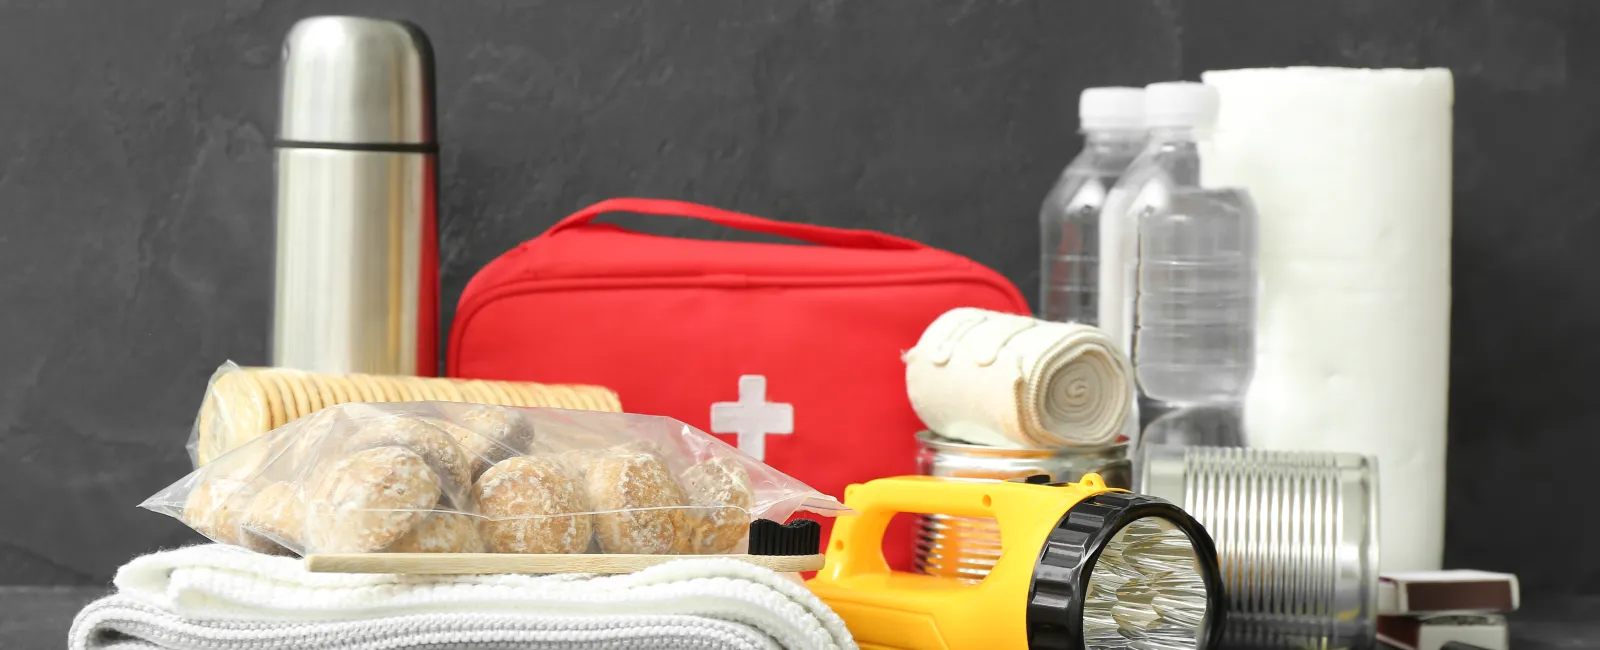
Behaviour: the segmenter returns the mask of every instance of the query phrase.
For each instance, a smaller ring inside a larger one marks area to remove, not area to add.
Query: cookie
[[[304,543],[303,534],[306,514],[304,497],[295,484],[287,481],[277,481],[260,490],[251,501],[245,516],[242,536],[291,548],[302,548]]]
[[[183,522],[213,541],[246,547],[259,552],[276,552],[280,549],[276,544],[262,538],[246,534],[242,527],[246,520],[251,495],[247,491],[248,482],[218,478],[201,482],[191,491],[186,500],[183,512]]]
[[[602,553],[661,554],[675,553],[689,545],[685,539],[692,532],[681,507],[687,505],[682,490],[659,457],[646,453],[604,455],[589,466],[585,481],[585,493],[594,512],[617,511],[594,515],[595,531]]]
[[[481,553],[486,550],[474,517],[451,512],[434,512],[410,533],[388,548],[385,552],[402,553]]]
[[[522,413],[512,408],[478,405],[461,411],[455,419],[456,423],[476,434],[469,440],[463,442],[469,450],[491,459],[491,463],[499,461],[510,455],[519,455],[530,452],[535,430]]]
[[[436,476],[440,478],[442,493],[450,499],[448,504],[462,511],[471,511],[469,495],[472,484],[472,458],[452,436],[434,425],[429,420],[404,414],[386,414],[378,417],[364,418],[350,421],[355,427],[338,446],[346,453],[380,447],[401,447],[421,456]]]
[[[441,492],[438,478],[422,456],[407,449],[390,446],[357,451],[329,468],[308,495],[305,522],[306,553],[357,553],[377,551],[393,544],[414,530],[438,503]]]
[[[587,475],[590,467],[594,465],[602,458],[610,454],[606,449],[572,449],[555,455],[556,461],[561,464],[567,474],[581,485],[585,485],[587,481]]]
[[[518,456],[497,463],[483,474],[476,484],[476,495],[480,511],[484,517],[479,526],[487,547],[492,553],[582,553],[588,548],[592,531],[592,520],[578,484],[569,477],[555,459],[544,456]]]
[[[754,495],[748,472],[738,460],[730,457],[719,457],[703,461],[691,467],[681,475],[680,480],[689,504],[697,508],[687,513],[686,518],[692,527],[688,552],[695,554],[714,554],[731,553],[748,532],[751,519],[749,512],[754,503]]]

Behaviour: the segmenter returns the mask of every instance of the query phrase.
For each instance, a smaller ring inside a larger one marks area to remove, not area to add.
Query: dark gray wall
[[[1600,411],[1586,405],[1600,354],[1585,336],[1600,326],[1593,242],[1599,241],[1600,5],[1581,2],[1453,2],[889,1],[759,0],[499,2],[185,0],[112,2],[0,1],[0,583],[102,583],[129,555],[195,538],[178,524],[133,505],[186,471],[183,442],[207,376],[223,359],[263,363],[269,298],[273,126],[279,41],[293,20],[316,13],[354,13],[416,20],[431,34],[437,48],[443,159],[443,279],[447,306],[479,265],[585,203],[619,194],[684,198],[791,220],[882,229],[962,253],[1003,271],[1031,295],[1035,283],[1036,209],[1046,187],[1075,150],[1075,98],[1085,86],[1195,78],[1204,69],[1266,65],[1449,66],[1457,73],[1455,296],[1448,560],[1451,565],[1518,571],[1530,590],[1600,592],[1600,532],[1595,503],[1589,468],[1600,453]]]

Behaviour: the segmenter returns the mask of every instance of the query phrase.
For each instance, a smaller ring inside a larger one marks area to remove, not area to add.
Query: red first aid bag
[[[670,416],[715,435],[818,490],[842,499],[846,485],[879,477],[917,473],[915,433],[923,428],[906,397],[902,353],[914,345],[927,325],[950,308],[968,306],[1026,315],[1028,306],[1016,288],[998,273],[961,256],[888,234],[775,221],[685,202],[643,199],[613,199],[590,206],[491,262],[472,279],[461,296],[448,351],[448,376],[601,385],[615,390],[627,412]],[[708,241],[656,236],[595,222],[604,213],[629,213],[704,220],[739,230],[783,236],[811,245]],[[906,567],[910,546],[907,528],[896,525],[884,547],[893,566]]]

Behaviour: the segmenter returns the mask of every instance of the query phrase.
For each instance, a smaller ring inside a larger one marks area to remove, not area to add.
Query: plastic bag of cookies
[[[295,554],[372,552],[718,554],[745,552],[750,522],[758,518],[783,522],[801,509],[829,516],[848,512],[839,502],[743,454],[714,437],[671,418],[611,412],[431,401],[338,403],[292,421],[223,454],[143,502],[142,507],[173,516],[210,539],[270,553]]]

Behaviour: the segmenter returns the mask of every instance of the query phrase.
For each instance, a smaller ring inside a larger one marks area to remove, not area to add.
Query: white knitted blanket
[[[619,576],[566,575],[424,576],[308,573],[297,559],[266,556],[230,546],[204,544],[140,557],[121,568],[113,581],[119,592],[88,605],[76,618],[68,637],[72,650],[155,648],[222,650],[284,648],[386,650],[405,648],[610,648],[621,649],[690,648],[711,650],[780,648],[853,650],[857,647],[840,619],[800,583],[766,569],[728,559],[682,560]]]

